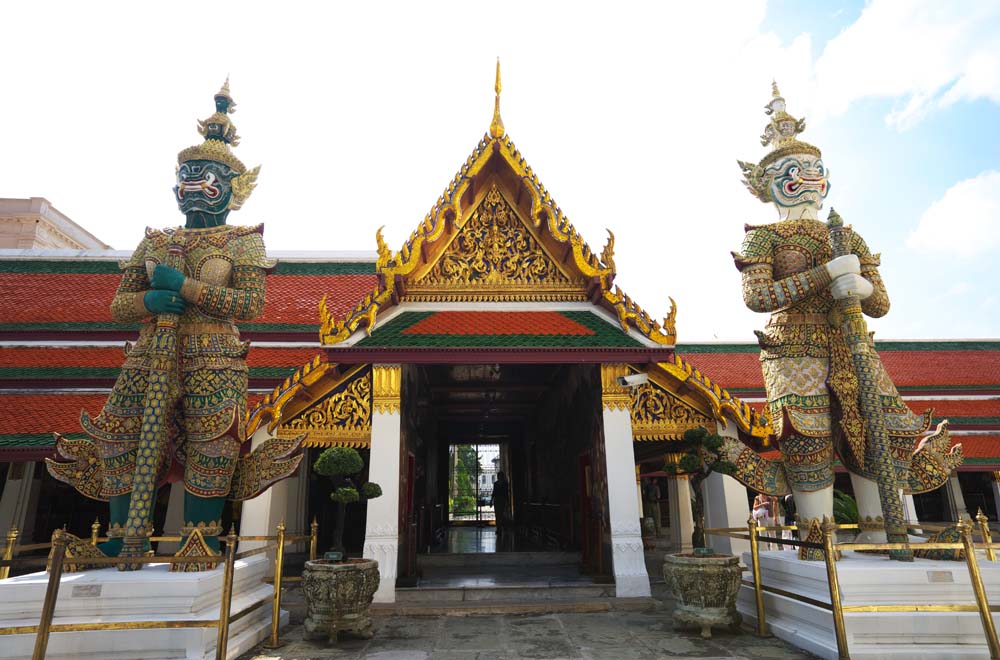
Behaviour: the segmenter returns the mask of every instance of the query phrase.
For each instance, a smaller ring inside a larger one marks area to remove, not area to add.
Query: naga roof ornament
[[[805,130],[805,118],[798,119],[787,112],[785,99],[781,94],[775,81],[772,81],[772,97],[768,104],[764,106],[764,112],[770,118],[760,138],[761,145],[773,147],[757,164],[751,162],[737,161],[743,171],[744,183],[752,194],[763,202],[768,203],[772,201],[765,179],[764,173],[768,166],[783,157],[792,154],[810,154],[818,157],[822,156],[820,149],[814,145],[798,140],[798,135]]]
[[[231,147],[238,146],[240,139],[229,115],[235,112],[236,104],[231,95],[228,76],[221,88],[214,96],[216,111],[206,119],[198,121],[198,133],[206,139],[202,144],[189,147],[178,153],[178,165],[191,161],[206,160],[224,164],[238,175],[232,181],[232,197],[229,208],[237,211],[245,202],[255,187],[260,165],[249,170],[232,152]]]

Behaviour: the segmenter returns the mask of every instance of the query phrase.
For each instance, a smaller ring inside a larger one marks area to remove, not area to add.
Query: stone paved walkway
[[[717,631],[711,640],[702,640],[696,631],[673,631],[668,608],[661,606],[650,612],[615,611],[595,613],[574,613],[539,615],[511,615],[420,617],[375,617],[376,634],[372,640],[345,639],[335,644],[302,641],[302,627],[294,624],[282,632],[283,647],[273,651],[259,648],[243,656],[240,660],[318,660],[322,659],[365,660],[511,660],[534,659],[557,660],[648,660],[671,659],[754,660],[815,659],[812,655],[798,650],[774,638],[761,639],[746,631],[735,633]]]

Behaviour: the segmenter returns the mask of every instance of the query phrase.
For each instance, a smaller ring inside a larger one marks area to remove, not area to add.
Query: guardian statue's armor
[[[294,471],[302,457],[293,454],[299,444],[273,439],[252,454],[241,456],[248,381],[246,358],[250,343],[242,341],[234,321],[251,320],[263,313],[266,275],[276,264],[266,257],[261,225],[249,227],[226,225],[229,212],[240,208],[253,189],[260,167],[248,170],[229,148],[240,140],[228,115],[236,109],[227,82],[215,96],[216,112],[198,125],[205,141],[178,154],[176,200],[187,221],[184,227],[149,230],[124,267],[122,279],[110,308],[115,322],[142,324],[137,343],[126,347],[126,360],[106,404],[95,419],[83,411],[80,421],[90,440],[56,439],[59,452],[73,462],[47,461],[50,474],[73,485],[85,495],[110,502],[109,541],[99,546],[106,556],[135,557],[147,552],[156,491],[159,484],[182,476],[185,488],[182,554],[217,554],[224,499],[247,499]],[[203,564],[176,564],[176,570],[199,570]],[[122,562],[123,571],[139,566]]]

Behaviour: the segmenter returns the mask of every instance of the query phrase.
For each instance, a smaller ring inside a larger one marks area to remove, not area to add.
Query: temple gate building
[[[249,356],[251,404],[245,420],[248,443],[268,435],[308,434],[309,466],[320,449],[341,444],[367,450],[370,479],[382,485],[385,496],[369,502],[357,528],[348,531],[348,548],[379,560],[383,579],[376,599],[391,602],[396,586],[415,583],[420,557],[447,545],[449,531],[465,526],[492,526],[501,515],[486,496],[496,471],[509,474],[511,524],[538,545],[577,553],[582,573],[614,581],[616,596],[649,595],[640,528],[639,476],[662,480],[662,521],[674,546],[689,544],[691,520],[687,482],[659,472],[684,431],[701,426],[769,453],[770,424],[762,414],[763,384],[755,345],[677,344],[673,314],[657,322],[615,285],[614,236],[597,252],[574,229],[507,135],[500,120],[498,102],[492,125],[433,207],[397,252],[377,232],[375,253],[274,253],[281,263],[268,280],[264,316],[240,329],[253,343]],[[37,463],[53,451],[52,431],[80,435],[79,412],[100,410],[122,361],[122,345],[136,330],[111,323],[108,306],[118,282],[118,262],[129,254],[87,245],[91,250],[58,252],[0,252],[0,459],[4,466],[0,530],[15,524],[27,537],[46,538],[56,525],[85,531],[101,508],[49,477]],[[953,438],[965,445],[966,461],[943,501],[930,495],[911,503],[915,514],[945,520],[969,512],[961,489],[995,521],[1000,430],[1000,341],[946,342],[883,342],[881,357],[904,397],[951,420]],[[284,519],[292,533],[304,532],[314,517],[329,531],[334,510],[323,480],[306,469],[225,515],[224,526],[239,518],[241,534],[265,534]],[[707,483],[708,527],[742,526],[748,518],[747,491],[732,478],[714,474]],[[179,527],[181,488],[162,489],[156,518],[170,533]],[[455,475],[463,456],[473,456],[475,492],[460,494]],[[712,543],[723,552],[743,549],[720,537]]]

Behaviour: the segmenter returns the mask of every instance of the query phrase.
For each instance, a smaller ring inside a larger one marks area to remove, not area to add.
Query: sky
[[[676,301],[678,342],[751,341],[767,319],[744,308],[730,252],[740,248],[744,225],[773,222],[777,213],[745,192],[736,159],[757,162],[768,151],[758,143],[774,78],[794,115],[808,119],[802,139],[822,148],[832,187],[822,217],[831,206],[879,253],[893,310],[868,325],[882,339],[999,338],[1000,328],[1000,1],[887,0],[811,3],[753,0],[725,2],[388,2],[92,3],[0,0],[4,26],[0,47],[4,88],[0,114],[0,197],[41,197],[116,249],[132,249],[145,228],[182,224],[172,193],[177,151],[201,141],[194,124],[214,111],[212,96],[228,74],[238,109],[233,119],[243,140],[235,152],[248,166],[262,164],[257,190],[230,223],[265,223],[268,250],[375,250],[375,231],[382,225],[389,246],[396,251],[431,208],[490,125],[496,57],[502,64],[501,114],[508,134],[584,239],[599,253],[610,229],[615,233],[616,283],[657,319]]]

